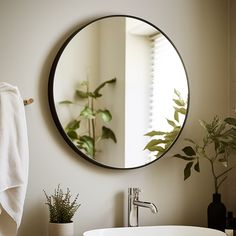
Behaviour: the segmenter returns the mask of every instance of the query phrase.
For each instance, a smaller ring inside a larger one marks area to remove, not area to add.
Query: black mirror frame
[[[71,34],[62,45],[56,55],[51,67],[48,84],[48,98],[50,110],[55,124],[60,133],[66,142],[79,156],[92,163],[98,166],[111,169],[125,170],[136,169],[147,166],[155,162],[165,155],[173,146],[179,137],[185,125],[188,116],[190,101],[190,92],[188,75],[182,57],[173,43],[165,33],[161,30],[151,23],[141,18],[135,16],[127,15],[108,15],[96,19],[91,21],[80,28]],[[74,36],[87,26],[99,20],[111,17],[128,17],[136,19],[144,22],[150,25],[156,29],[164,35],[169,41],[175,49],[182,63],[186,76],[187,83],[188,89],[188,93],[187,104],[188,104],[186,117],[179,133],[173,142],[166,151],[166,152],[156,159],[150,162],[143,165],[132,167],[127,168],[123,167],[119,167],[109,166],[96,161],[91,158],[81,151],[72,143],[70,139],[66,134],[59,120],[56,110],[54,100],[54,78],[56,69],[60,58],[64,50]]]

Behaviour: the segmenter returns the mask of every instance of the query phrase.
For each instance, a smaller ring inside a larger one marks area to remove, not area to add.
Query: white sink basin
[[[226,234],[220,231],[207,228],[190,226],[171,226],[167,225],[169,226],[154,226],[134,227],[112,228],[99,229],[93,230],[88,231],[83,234],[83,236],[226,236]]]

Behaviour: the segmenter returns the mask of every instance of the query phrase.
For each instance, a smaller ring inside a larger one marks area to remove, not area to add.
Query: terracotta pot
[[[73,222],[69,223],[49,223],[49,234],[47,235],[52,236],[74,236],[74,226]]]

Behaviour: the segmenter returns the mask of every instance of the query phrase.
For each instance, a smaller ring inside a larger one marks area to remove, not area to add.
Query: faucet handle
[[[139,196],[139,192],[141,192],[140,188],[128,188],[128,192],[130,196],[138,197]]]
[[[139,194],[141,191],[141,189],[139,188],[133,188],[133,193],[135,194]]]

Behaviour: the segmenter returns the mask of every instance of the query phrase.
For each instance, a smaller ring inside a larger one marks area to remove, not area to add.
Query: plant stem
[[[221,185],[227,178],[227,176],[225,176],[220,182],[217,187],[217,191]]]
[[[209,159],[208,160],[210,161],[212,173],[214,181],[215,193],[218,193],[218,191],[217,178],[214,167],[214,163],[213,160]]]
[[[95,149],[96,151],[95,146],[95,140],[96,136],[95,131],[95,118],[91,120],[92,124],[92,131],[93,145],[93,158],[95,155]],[[93,115],[94,113],[94,100],[92,97],[91,102],[91,108]]]
[[[90,138],[91,136],[91,127],[90,120],[88,120],[88,131]],[[87,84],[86,89],[88,91],[86,91],[88,95],[89,89],[88,78],[87,80]],[[88,98],[88,107],[90,107],[90,97],[88,96],[87,100]]]

